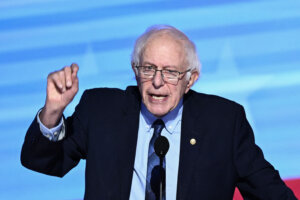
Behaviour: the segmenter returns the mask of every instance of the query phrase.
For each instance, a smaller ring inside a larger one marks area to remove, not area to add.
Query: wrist
[[[64,109],[57,109],[49,108],[46,104],[45,106],[42,110],[39,115],[40,121],[48,128],[52,128],[58,125],[62,117]]]

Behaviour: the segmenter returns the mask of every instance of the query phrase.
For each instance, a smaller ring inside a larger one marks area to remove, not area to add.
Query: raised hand
[[[40,119],[46,127],[51,128],[57,125],[62,116],[63,112],[67,105],[71,102],[78,91],[78,80],[77,73],[79,69],[78,65],[73,63],[71,66],[67,66],[62,69],[58,71],[53,72],[48,75],[47,82],[47,94],[45,106],[40,114]]]

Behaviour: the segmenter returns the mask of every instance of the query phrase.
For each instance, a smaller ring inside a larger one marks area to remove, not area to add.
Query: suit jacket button
[[[190,138],[190,143],[191,145],[195,145],[196,143],[196,139],[192,138],[191,140]]]

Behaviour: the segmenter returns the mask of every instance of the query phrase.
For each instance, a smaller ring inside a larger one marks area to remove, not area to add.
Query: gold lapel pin
[[[191,140],[190,138],[190,143],[191,145],[195,145],[196,143],[196,139],[192,138]]]

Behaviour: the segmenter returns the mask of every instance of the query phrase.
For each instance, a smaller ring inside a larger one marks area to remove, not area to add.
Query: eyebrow
[[[143,65],[147,65],[147,64],[155,67],[158,68],[158,66],[150,62],[146,61],[146,63],[145,61]],[[175,68],[175,71],[177,67],[175,66],[170,66],[168,65],[166,66],[161,67],[164,69],[173,68]]]

